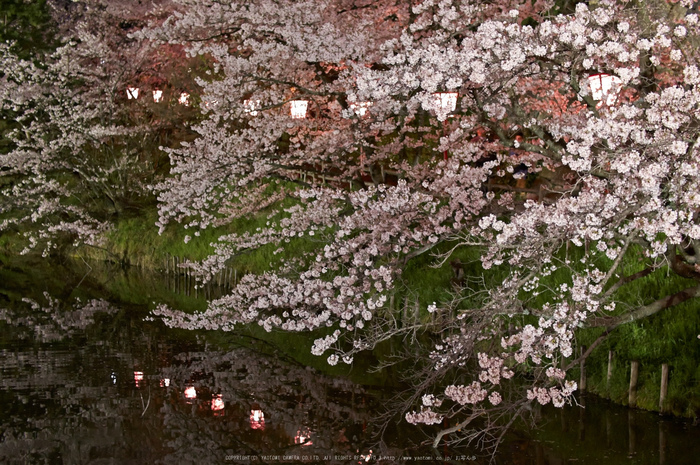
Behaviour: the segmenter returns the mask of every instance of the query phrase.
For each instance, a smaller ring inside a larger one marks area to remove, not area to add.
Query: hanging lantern
[[[356,115],[360,117],[364,117],[367,113],[369,107],[372,106],[373,102],[369,101],[365,101],[367,102],[359,102],[350,104],[350,107]]]
[[[616,103],[622,82],[621,79],[613,75],[602,73],[591,75],[588,78],[591,94],[594,100],[598,101],[597,108],[603,105],[611,106]]]
[[[443,129],[443,137],[446,133],[447,125],[447,119],[456,108],[458,96],[458,92],[438,92],[433,95],[435,99],[436,113],[439,120],[444,122]],[[448,152],[444,151],[443,159],[446,161],[448,158]]]
[[[455,111],[458,97],[458,92],[438,92],[433,94],[435,98],[436,102],[436,106],[440,112],[448,115],[454,111]]]
[[[127,97],[129,100],[133,99],[137,99],[138,97],[139,92],[139,88],[132,87],[128,87],[126,93],[127,91]]]
[[[158,103],[162,101],[163,99],[163,92],[160,90],[155,90],[151,93],[153,93],[153,99],[155,103]]]
[[[134,379],[135,385],[137,388],[140,387],[140,383],[143,381],[144,377],[144,376],[143,372],[138,371],[134,371]]]
[[[294,100],[290,102],[291,104],[291,117],[294,119],[302,119],[306,118],[306,114],[308,105],[308,101],[304,100]]]
[[[244,100],[244,112],[249,114],[252,116],[257,116],[258,113],[257,109],[260,108],[260,100],[254,100],[246,99],[248,100]]]
[[[223,410],[225,408],[225,404],[223,400],[222,394],[217,394],[212,398],[211,405],[211,410],[215,412]]]
[[[191,400],[196,399],[197,395],[196,390],[194,386],[189,386],[184,390],[184,395],[186,399]]]
[[[178,103],[185,106],[189,106],[189,93],[183,92],[182,94],[181,92],[179,99],[178,98]]]
[[[169,387],[170,383],[170,379],[166,378],[160,380],[160,387]]]

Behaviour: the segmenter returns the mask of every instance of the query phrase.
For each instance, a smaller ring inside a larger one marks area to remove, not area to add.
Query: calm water
[[[148,307],[137,303],[170,298],[185,305],[192,304],[174,292],[174,283],[130,274],[93,272],[87,278],[64,268],[45,274],[12,269],[5,263],[0,270],[0,419],[0,463],[128,464],[305,463],[356,463],[369,457],[369,463],[486,463],[470,449],[436,451],[424,445],[427,433],[394,419],[383,433],[381,454],[395,459],[380,460],[378,419],[396,388],[381,386],[381,378],[332,376],[301,365],[268,343],[243,336],[169,330],[159,322],[144,321]],[[543,409],[539,429],[513,431],[497,456],[497,463],[532,464],[595,463],[626,464],[700,464],[700,434],[695,426],[613,406],[587,397],[584,408]],[[113,303],[127,296],[134,304]]]

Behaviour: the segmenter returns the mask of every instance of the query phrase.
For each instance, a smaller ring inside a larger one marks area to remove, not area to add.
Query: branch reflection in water
[[[224,342],[216,332],[180,332],[164,328],[160,322],[144,321],[146,308],[119,306],[100,299],[83,299],[64,303],[47,294],[14,301],[0,311],[1,346],[0,389],[4,399],[0,422],[1,431],[0,458],[1,463],[50,462],[57,458],[68,464],[107,458],[130,463],[223,463],[227,456],[279,455],[319,457],[318,463],[350,463],[344,458],[356,456],[376,460],[381,457],[450,456],[451,460],[474,459],[473,463],[485,463],[490,459],[469,448],[430,448],[428,438],[435,430],[415,428],[397,420],[402,412],[386,412],[396,391],[386,387],[363,386],[340,376],[332,376],[298,364],[270,345],[239,336],[228,336]],[[532,440],[519,431],[508,436],[496,457],[506,463],[536,464],[569,459],[622,463],[630,454],[646,463],[681,463],[700,452],[689,438],[697,436],[697,430],[684,424],[658,420],[657,416],[621,409],[588,399],[586,409],[542,410],[543,426]],[[649,430],[659,438],[659,443],[638,440]]]

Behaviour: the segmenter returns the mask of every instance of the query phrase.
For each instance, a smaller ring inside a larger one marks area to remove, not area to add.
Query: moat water
[[[387,412],[387,406],[399,389],[390,374],[364,375],[359,367],[334,372],[307,366],[294,357],[283,340],[262,340],[249,333],[230,334],[202,331],[183,331],[166,328],[161,322],[146,319],[155,301],[194,307],[201,304],[172,280],[113,270],[89,270],[82,274],[58,265],[55,269],[17,268],[3,262],[0,273],[0,464],[94,464],[361,463],[489,463],[479,450],[466,447],[433,449],[429,444],[430,431],[406,424],[397,412]],[[541,410],[537,428],[514,427],[493,459],[498,464],[700,464],[700,429],[688,422],[624,408],[590,396],[579,398],[580,406]]]

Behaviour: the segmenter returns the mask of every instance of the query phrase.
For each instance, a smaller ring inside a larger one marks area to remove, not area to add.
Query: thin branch
[[[588,347],[588,348],[583,354],[574,360],[572,360],[569,364],[565,366],[564,370],[567,371],[575,366],[580,363],[586,360],[593,351],[596,348],[603,342],[606,340],[609,335],[616,327],[613,328],[607,329]]]
[[[445,435],[456,432],[462,429],[472,421],[475,419],[480,417],[483,413],[482,411],[478,411],[477,413],[473,413],[463,421],[452,427],[441,430],[436,436],[433,442],[433,448],[437,448],[440,442]]]
[[[610,279],[621,263],[624,256],[629,246],[633,241],[637,234],[631,234],[626,240],[624,245],[622,249],[619,253],[613,264],[610,268],[603,280],[603,283],[606,283]]]
[[[620,279],[609,289],[604,293],[602,297],[605,298],[609,297],[613,294],[620,288],[625,285],[631,282],[649,275],[655,271],[658,267],[653,265],[638,272]]]
[[[151,395],[150,391],[150,387],[149,385],[149,390],[147,402],[145,406],[141,415],[142,418],[145,414],[147,410],[150,405]],[[142,405],[143,407],[143,397],[141,397]]]
[[[596,318],[591,321],[588,327],[605,327],[608,332],[623,324],[633,322],[637,320],[642,319],[657,313],[662,310],[675,306],[694,298],[700,297],[700,285],[696,286],[690,287],[646,305],[640,307],[635,310],[620,316],[612,317]]]

